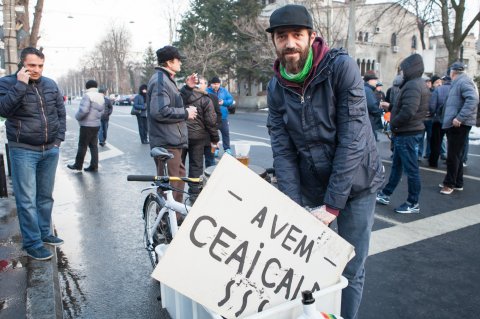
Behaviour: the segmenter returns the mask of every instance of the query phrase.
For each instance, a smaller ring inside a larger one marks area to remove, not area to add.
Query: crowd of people
[[[419,171],[419,162],[422,157],[428,159],[428,167],[438,168],[438,162],[440,158],[446,160],[446,174],[444,179],[439,185],[441,194],[449,195],[456,191],[463,191],[463,169],[466,165],[469,140],[469,132],[472,126],[477,125],[477,114],[479,102],[478,89],[471,78],[465,74],[465,65],[461,62],[454,62],[443,77],[434,75],[428,79],[421,78],[424,72],[423,59],[419,54],[413,54],[405,59],[400,65],[400,74],[395,80],[386,97],[386,103],[377,102],[374,106],[368,108],[371,118],[377,114],[379,109],[391,112],[389,125],[392,132],[392,167],[387,185],[377,193],[377,203],[385,205],[390,204],[390,199],[404,172],[407,177],[408,185],[408,195],[405,203],[394,209],[395,213],[420,213],[419,200],[421,189],[421,183]],[[375,76],[367,73],[364,77],[367,97],[372,94],[373,87],[370,83]]]
[[[308,207],[312,215],[327,226],[336,220],[339,235],[355,247],[355,255],[343,272],[349,283],[342,293],[341,314],[343,318],[357,319],[365,277],[365,268],[376,203],[387,205],[403,174],[408,176],[408,195],[405,202],[394,210],[398,213],[418,213],[421,184],[418,161],[423,155],[427,156],[431,167],[437,167],[442,154],[443,135],[447,137],[446,153],[447,169],[445,177],[440,184],[442,195],[463,190],[463,167],[470,128],[477,124],[478,92],[472,80],[466,75],[464,63],[454,62],[444,78],[431,77],[429,87],[423,78],[424,66],[422,56],[413,53],[402,61],[399,74],[385,95],[375,72],[367,72],[362,79],[358,66],[344,49],[329,48],[326,43],[313,29],[312,16],[303,5],[286,5],[275,10],[270,16],[268,29],[277,57],[274,63],[274,74],[268,86],[267,102],[269,109],[267,124],[279,190],[301,206]],[[6,127],[12,161],[12,176],[24,248],[33,259],[46,260],[53,256],[43,245],[59,245],[64,242],[51,232],[52,194],[59,147],[65,136],[65,107],[62,95],[55,82],[42,76],[44,56],[38,49],[28,48],[22,51],[21,59],[24,66],[16,74],[0,79],[0,115],[7,118]],[[214,164],[221,135],[223,152],[231,154],[228,115],[233,98],[221,84],[220,77],[213,77],[208,84],[206,77],[194,73],[186,77],[183,87],[179,89],[175,77],[180,71],[184,57],[176,47],[166,46],[156,51],[158,65],[149,82],[140,86],[131,112],[137,119],[141,144],[167,149],[174,157],[168,161],[168,175],[182,177],[186,175],[186,159],[189,158],[188,177],[198,177],[205,166]],[[112,107],[96,80],[89,80],[75,117],[81,126],[75,163],[67,165],[70,170],[82,170],[87,149],[91,152],[91,163],[83,170],[95,173],[98,169],[98,142],[102,147],[106,143],[108,122]],[[384,186],[384,170],[377,148],[378,130],[384,127],[381,118],[384,111],[390,112],[389,124],[392,137],[392,166],[388,182]],[[164,162],[154,158],[158,175],[164,175]],[[174,188],[184,190],[184,181],[170,182]],[[183,193],[175,192],[175,200],[183,203]],[[422,145],[426,133],[427,137],[425,153]],[[35,94],[41,94],[41,108]],[[193,188],[193,202],[199,190]]]

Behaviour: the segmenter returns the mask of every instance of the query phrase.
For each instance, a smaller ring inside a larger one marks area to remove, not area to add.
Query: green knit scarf
[[[283,78],[289,81],[296,83],[303,83],[306,78],[310,72],[311,69],[313,64],[313,52],[312,47],[310,47],[307,59],[303,68],[302,71],[296,74],[290,74],[286,71],[284,66],[280,64],[280,73]]]

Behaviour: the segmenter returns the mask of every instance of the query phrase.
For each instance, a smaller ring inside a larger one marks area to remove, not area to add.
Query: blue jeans
[[[371,232],[374,220],[374,215],[376,194],[371,194],[361,197],[348,200],[345,207],[340,213],[337,219],[338,231],[339,235],[355,247],[355,255],[353,259],[349,261],[342,274],[348,279],[349,284],[342,292],[341,316],[346,319],[356,319],[358,316],[358,311],[362,298],[365,275],[365,263],[368,253]]]
[[[99,127],[98,137],[99,143],[105,143],[107,138],[108,125],[108,121],[110,120],[101,120],[100,129]]]
[[[424,134],[422,134],[422,137],[419,143],[419,148],[418,152],[419,158],[423,156],[424,154],[427,159],[430,155],[431,151],[431,142],[430,144],[431,138],[433,121],[430,119],[424,121],[425,129]],[[423,153],[424,147],[424,138],[426,134],[426,142],[425,153]]]
[[[229,124],[228,119],[222,119],[222,124],[220,128],[220,130],[222,138],[222,143],[224,151],[225,151],[228,149],[230,149],[230,145],[229,128]]]
[[[212,166],[213,166],[217,163],[215,163],[214,153],[211,152],[211,147],[209,144],[208,146],[204,146],[204,154],[205,164],[205,168]]]
[[[418,163],[418,155],[419,141],[423,138],[423,134],[416,134],[418,135],[402,136],[395,136],[391,138],[394,144],[393,161],[388,183],[383,190],[383,194],[390,196],[394,191],[401,179],[404,170],[407,176],[408,194],[407,201],[412,204],[418,203],[420,191],[421,191],[421,184]]]
[[[59,155],[59,148],[55,147],[49,150],[43,151],[35,151],[14,147],[9,150],[11,161],[12,181],[20,227],[23,238],[23,248],[38,248],[43,245],[42,238],[52,234],[51,227],[51,215],[54,201],[52,196],[55,180],[55,176]]]

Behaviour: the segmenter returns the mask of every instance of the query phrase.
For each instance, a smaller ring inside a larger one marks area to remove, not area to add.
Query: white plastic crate
[[[168,310],[171,319],[222,319],[222,317],[214,313],[196,302],[172,289],[167,286],[160,283],[161,288],[162,306]],[[341,291],[349,284],[345,277],[341,277],[339,282],[334,285],[316,292],[313,295],[316,301],[315,305],[319,311],[331,314],[339,315],[341,308]],[[244,318],[246,319],[295,319],[303,312],[302,307],[301,298],[266,309],[262,312]]]

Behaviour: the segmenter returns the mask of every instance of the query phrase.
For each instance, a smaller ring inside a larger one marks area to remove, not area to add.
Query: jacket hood
[[[394,78],[393,82],[393,86],[400,86],[402,84],[404,79],[402,75],[398,75]]]
[[[421,55],[417,54],[413,54],[408,57],[401,62],[400,67],[403,72],[405,82],[416,78],[420,78],[424,72],[424,64]]]

